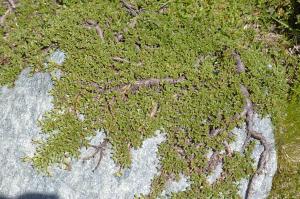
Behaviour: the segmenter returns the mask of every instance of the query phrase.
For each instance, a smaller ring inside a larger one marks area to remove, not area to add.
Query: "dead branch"
[[[115,34],[115,38],[116,42],[124,42],[125,41],[125,37],[124,37],[123,33],[120,32]]]
[[[5,21],[6,17],[16,9],[16,2],[13,0],[7,0],[7,7],[8,7],[4,14],[5,15],[0,16],[0,26],[3,26]]]
[[[10,5],[12,8],[13,9],[17,8],[16,7],[15,2],[12,0],[7,0]]]
[[[225,142],[223,143],[225,147],[225,150],[228,156],[231,157],[233,153],[233,152],[227,141],[223,141]]]
[[[108,139],[104,139],[104,141],[98,145],[89,145],[95,149],[94,153],[92,155],[82,158],[83,163],[84,162],[95,157],[98,153],[99,155],[99,159],[98,159],[96,167],[92,170],[94,172],[99,166],[104,154],[104,152],[106,148],[108,143]]]
[[[4,24],[5,19],[11,11],[10,7],[9,9],[7,9],[5,13],[3,14],[5,15],[0,16],[0,25],[3,26]]]
[[[153,105],[152,109],[150,113],[150,118],[153,118],[156,114],[158,110],[159,106],[158,103],[154,102]]]
[[[112,60],[117,62],[124,63],[129,63],[129,61],[127,59],[119,57],[113,57]]]
[[[213,137],[216,136],[221,133],[224,129],[218,128],[214,129],[213,129],[209,131],[209,135]]]
[[[165,78],[161,79],[155,78],[140,80],[135,81],[134,83],[124,84],[110,88],[103,88],[96,84],[93,84],[93,86],[96,86],[98,93],[102,94],[106,92],[111,92],[116,91],[121,93],[125,93],[128,91],[134,92],[138,90],[142,87],[149,87],[165,83],[174,84],[182,82],[187,79],[183,76],[182,76],[177,79],[169,78]]]
[[[223,157],[218,153],[220,152],[213,152],[212,157],[211,155],[209,162],[208,160],[208,165],[205,170],[208,172],[210,172],[215,169],[220,162],[221,160],[222,162]]]
[[[164,3],[158,10],[158,13],[162,14],[167,12],[169,2]]]
[[[237,73],[241,74],[239,73],[244,73],[245,71],[245,67],[242,61],[241,60],[241,59],[238,53],[237,52],[233,52],[233,56],[236,60],[236,67]]]
[[[95,26],[95,28],[97,33],[101,40],[104,40],[104,35],[103,31],[98,24]]]
[[[141,10],[137,8],[128,2],[124,0],[120,0],[120,1],[122,5],[130,15],[135,16],[139,15],[143,10]]]
[[[257,169],[253,175],[250,179],[248,185],[246,193],[246,199],[251,198],[253,198],[254,190],[254,183],[259,176],[263,171],[267,162],[268,154],[270,150],[270,147],[265,138],[259,133],[253,131],[252,133],[251,131],[251,137],[252,137],[260,141],[264,148],[264,150],[261,154],[257,167]]]
[[[270,149],[270,147],[265,138],[262,134],[257,132],[253,129],[254,125],[253,123],[254,111],[253,106],[248,89],[242,84],[240,86],[240,90],[244,98],[245,107],[242,113],[246,115],[246,123],[247,137],[245,142],[243,146],[243,148],[245,148],[249,141],[250,137],[259,141],[260,141],[264,148],[264,150],[261,155],[260,158],[257,168],[255,172],[249,181],[246,193],[246,198],[253,198],[253,196],[254,190],[253,190],[255,179],[258,178],[261,173],[265,167],[267,160],[267,156]],[[233,55],[236,60],[236,65],[237,65],[236,69],[238,74],[240,74],[245,72],[245,67],[238,53],[234,52]]]
[[[266,161],[267,155],[270,150],[270,146],[265,138],[265,137],[261,136],[263,135],[254,131],[252,131],[251,134],[252,137],[260,141],[264,148],[264,150],[262,154],[261,155],[258,165],[257,173],[259,174],[261,173],[263,168],[266,164]],[[260,166],[261,165],[263,166]]]
[[[113,95],[112,99],[109,100],[106,96],[105,99],[105,100],[107,104],[108,109],[111,115],[113,115],[113,108],[112,108],[115,101],[115,97]]]
[[[85,27],[90,28],[95,28],[97,34],[101,40],[104,40],[104,33],[100,26],[99,26],[98,22],[97,22],[93,20],[86,20],[86,22]]]

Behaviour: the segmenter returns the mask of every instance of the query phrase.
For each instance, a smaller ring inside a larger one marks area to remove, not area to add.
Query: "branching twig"
[[[220,162],[221,160],[222,162],[222,156],[218,153],[220,152],[213,152],[212,156],[211,156],[209,161],[208,162],[208,166],[206,167],[206,171],[209,172],[210,172],[215,169]]]
[[[141,10],[137,8],[128,2],[124,0],[120,0],[120,1],[122,5],[127,11],[127,13],[128,11],[130,15],[135,16],[139,15],[143,10]]]
[[[92,158],[94,158],[99,152],[99,159],[96,166],[92,171],[94,172],[99,166],[104,154],[104,152],[107,146],[108,142],[107,138],[106,140],[105,138],[104,141],[98,145],[91,145],[95,150],[93,154],[89,156],[82,158],[83,163],[84,162]]]
[[[124,42],[125,41],[125,37],[124,37],[123,33],[120,32],[115,34],[115,38],[116,42]]]
[[[251,137],[255,139],[260,141],[264,148],[264,150],[261,155],[260,158],[257,168],[254,174],[251,178],[248,184],[246,195],[246,198],[252,198],[254,190],[253,189],[255,180],[261,173],[265,167],[267,160],[267,156],[270,149],[270,147],[265,137],[260,133],[255,132],[253,128],[254,126],[253,122],[254,112],[253,106],[248,89],[242,84],[240,86],[240,90],[244,98],[244,100],[245,106],[243,111],[241,114],[246,115],[246,122],[247,138],[244,144],[243,148],[245,148],[250,138]],[[245,72],[245,67],[239,55],[235,52],[234,51],[233,55],[236,60],[237,68],[237,73],[240,74]]]
[[[144,11],[143,9],[139,9],[135,7],[135,6],[124,0],[120,0],[120,2],[122,5],[130,15],[134,16],[133,17],[128,24],[128,26],[123,29],[124,30],[115,34],[115,38],[116,42],[124,42],[125,40],[124,33],[127,33],[129,30],[130,27],[131,29],[135,27],[137,23],[137,19],[138,15]]]
[[[16,7],[15,2],[12,0],[7,0],[10,5],[12,8],[13,9],[17,8]]]
[[[8,4],[8,7],[5,13],[3,14],[5,15],[0,16],[0,26],[3,26],[6,18],[12,11],[13,13],[13,11],[16,7],[15,2],[12,0],[7,0]]]
[[[99,26],[98,22],[91,20],[86,20],[86,22],[85,26],[88,28],[95,28],[97,34],[101,40],[104,40],[104,33],[100,26]]]
[[[125,93],[128,91],[134,92],[138,90],[142,87],[149,87],[157,85],[164,83],[174,84],[182,82],[187,79],[183,76],[182,76],[177,79],[169,78],[165,78],[161,79],[155,78],[140,80],[135,81],[134,83],[124,84],[110,88],[107,89],[103,88],[102,88],[98,85],[97,84],[95,85],[98,91],[98,93],[112,92],[115,91],[123,93]]]

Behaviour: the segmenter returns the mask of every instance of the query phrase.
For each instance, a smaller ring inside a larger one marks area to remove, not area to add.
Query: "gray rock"
[[[253,129],[258,132],[262,134],[266,139],[271,148],[267,156],[267,163],[265,168],[263,171],[255,181],[253,181],[254,187],[254,192],[253,197],[247,199],[262,199],[267,198],[271,190],[273,178],[277,169],[277,158],[275,146],[275,142],[273,130],[273,126],[270,118],[266,117],[261,119],[258,114],[254,114],[254,125]],[[229,144],[232,151],[236,152],[243,153],[243,145],[247,137],[245,126],[244,124],[241,128],[233,128],[232,133],[235,137],[235,141]],[[260,156],[264,149],[264,148],[259,141],[255,140],[256,143],[253,152],[251,156],[254,161],[253,168],[257,168],[258,163]],[[222,170],[222,163],[219,163],[215,169],[211,173],[207,178],[208,183],[212,184],[218,180],[221,174]],[[237,183],[239,187],[239,194],[241,198],[246,198],[246,193],[248,186],[250,177],[243,179],[238,182]],[[207,154],[207,158],[209,159],[213,153],[211,149]]]
[[[157,146],[165,140],[164,134],[157,130],[155,137],[145,140],[141,148],[135,150],[131,149],[132,163],[131,167],[123,171],[121,176],[115,175],[119,172],[119,168],[111,158],[113,151],[109,145],[99,167],[94,173],[92,171],[97,163],[97,159],[93,159],[89,160],[84,163],[80,160],[69,160],[72,164],[72,171],[67,171],[55,166],[52,172],[53,177],[46,177],[39,174],[27,163],[20,161],[23,156],[33,156],[35,152],[35,146],[31,140],[44,139],[48,137],[40,132],[41,130],[37,123],[45,113],[53,108],[52,99],[48,92],[53,88],[51,76],[59,79],[62,75],[60,71],[54,71],[50,74],[46,73],[36,73],[31,77],[29,76],[30,68],[23,70],[15,84],[15,88],[0,87],[0,142],[1,146],[0,151],[0,194],[8,197],[12,197],[31,192],[40,193],[44,193],[50,195],[56,195],[60,198],[70,199],[85,198],[133,198],[142,194],[146,195],[150,192],[151,186],[151,182],[155,176],[160,174],[159,158],[157,155]],[[263,134],[266,138],[271,147],[268,156],[267,166],[260,176],[256,179],[254,188],[255,193],[253,198],[266,198],[271,188],[272,180],[277,168],[277,161],[272,124],[270,118],[265,118],[261,119],[255,114],[254,129]],[[188,177],[182,175],[179,181],[169,181],[161,197],[170,197],[172,193],[187,190],[191,183]],[[231,132],[237,137],[235,141],[229,145],[233,151],[242,152],[242,146],[246,138],[245,126],[242,129],[236,128]],[[219,178],[222,171],[222,162],[207,176],[207,180],[211,185]],[[58,50],[51,55],[48,60],[62,65],[66,55],[62,51]],[[262,145],[258,141],[253,152],[252,157],[255,161],[254,167],[256,168],[261,153],[263,149]],[[248,179],[243,179],[239,182],[240,192],[240,196],[244,199],[249,181]],[[90,138],[92,144],[97,144],[105,138],[103,131],[98,131],[95,137]],[[89,149],[81,149],[82,158],[93,152]],[[79,115],[80,120],[84,120],[84,115]],[[212,151],[206,155],[210,158]]]
[[[266,138],[267,142],[270,146],[270,150],[268,151],[267,158],[267,162],[265,168],[258,177],[252,182],[254,185],[254,192],[253,196],[247,199],[262,199],[267,198],[271,190],[272,185],[272,181],[277,169],[277,156],[275,146],[275,140],[273,130],[273,126],[270,118],[266,117],[261,119],[256,113],[254,119],[254,130],[262,134]],[[256,170],[260,156],[264,149],[264,147],[256,140],[256,144],[252,154],[254,161],[253,166]],[[249,181],[249,179],[242,179],[239,183],[240,191],[239,193],[242,198],[245,198],[246,193]]]
[[[69,199],[86,198],[133,198],[136,193],[137,197],[141,194],[148,194],[150,191],[151,182],[155,175],[159,175],[159,160],[157,155],[157,148],[159,144],[165,140],[164,134],[157,132],[155,137],[145,140],[141,148],[135,150],[131,149],[132,160],[132,164],[126,175],[119,178],[114,175],[120,170],[111,157],[112,150],[108,147],[99,167],[95,172],[91,172],[97,163],[97,159],[88,160],[85,164],[81,161],[72,160],[72,170],[69,172],[59,168],[55,167],[52,173],[52,177],[40,176],[28,163],[22,162],[20,158],[33,155],[35,151],[35,147],[31,139],[41,138],[41,130],[37,124],[38,119],[41,119],[43,114],[53,108],[52,98],[48,93],[52,86],[50,75],[45,73],[38,73],[29,78],[30,69],[26,69],[21,74],[15,83],[15,87],[11,89],[4,87],[0,88],[0,112],[1,116],[0,125],[0,142],[1,146],[0,151],[0,195],[12,197],[23,194],[27,192],[34,192],[50,194],[55,194],[62,198]],[[91,142],[95,144],[100,142],[105,136],[103,132],[98,132]],[[81,149],[82,156],[86,156],[92,152],[90,147],[89,149]]]

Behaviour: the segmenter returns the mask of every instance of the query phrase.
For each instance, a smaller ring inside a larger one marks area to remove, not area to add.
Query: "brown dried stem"
[[[158,110],[159,106],[159,104],[155,102],[154,101],[152,109],[149,115],[150,115],[150,118],[154,118]]]
[[[140,80],[135,81],[134,83],[124,84],[110,88],[106,89],[105,88],[101,88],[98,84],[94,84],[92,85],[96,86],[98,93],[104,94],[103,93],[116,91],[122,93],[127,93],[127,91],[129,91],[134,92],[138,90],[142,87],[149,87],[157,85],[164,83],[174,84],[182,82],[187,79],[183,76],[182,76],[177,79],[169,78],[164,78],[160,79],[156,78],[152,78],[148,79]]]
[[[236,69],[238,74],[244,73],[245,71],[245,67],[241,59],[239,54],[237,52],[233,52],[233,56],[236,60]]]
[[[244,144],[243,148],[245,148],[249,141],[250,137],[252,138],[260,141],[264,148],[264,150],[261,155],[260,158],[257,168],[255,172],[251,178],[248,184],[246,195],[246,198],[253,198],[253,196],[254,190],[253,190],[255,179],[258,178],[261,173],[265,167],[267,160],[267,156],[270,149],[270,147],[266,139],[262,134],[257,132],[253,129],[254,125],[253,123],[254,111],[253,106],[248,89],[242,84],[240,86],[240,90],[243,95],[244,99],[245,106],[243,112],[240,114],[245,115],[246,115],[246,122],[247,138]],[[234,52],[233,55],[236,60],[237,68],[237,73],[240,74],[245,72],[245,67],[238,53]]]
[[[163,14],[161,13],[166,13],[167,11],[169,2],[164,3],[160,8],[159,7],[158,13]]]
[[[220,152],[213,152],[212,156],[211,156],[209,161],[208,162],[208,166],[204,169],[208,172],[210,172],[215,169],[220,162],[221,160],[222,162],[223,157],[218,153]]]
[[[10,7],[9,9],[7,9],[5,13],[3,14],[5,15],[0,16],[0,25],[3,26],[5,21],[5,19],[11,11]]]
[[[12,0],[7,0],[8,4],[8,7],[5,13],[3,14],[5,15],[0,16],[0,26],[3,26],[6,18],[12,11],[13,13],[13,11],[16,7],[15,2]]]
[[[15,2],[12,0],[7,0],[10,5],[12,8],[13,9],[17,8],[16,7]]]
[[[143,11],[139,9],[134,6],[128,2],[124,0],[120,0],[120,1],[122,5],[130,15],[135,16],[139,15],[139,14]]]
[[[223,141],[225,142],[223,143],[225,147],[225,150],[228,156],[231,157],[233,153],[233,152],[227,141]]]
[[[129,61],[127,59],[119,57],[113,57],[112,60],[117,62],[124,63],[129,63]]]
[[[94,158],[99,152],[99,159],[98,159],[96,167],[92,170],[94,172],[99,166],[104,154],[104,152],[107,146],[108,142],[107,138],[106,140],[105,138],[104,141],[98,145],[89,145],[95,149],[94,153],[92,155],[82,158],[83,163],[84,162],[88,160]]]
[[[95,28],[97,34],[102,41],[104,40],[104,33],[100,26],[99,26],[98,22],[97,22],[93,20],[86,20],[86,22],[85,26],[88,28]]]

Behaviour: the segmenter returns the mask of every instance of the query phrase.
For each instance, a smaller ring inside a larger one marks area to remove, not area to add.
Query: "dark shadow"
[[[292,12],[288,20],[290,26],[294,29],[300,29],[300,24],[298,23],[297,22],[297,16],[300,15],[300,2],[297,0],[293,0],[292,3]]]
[[[35,193],[25,193],[17,197],[5,197],[0,195],[0,199],[59,199],[59,197],[55,194],[51,194]]]
[[[291,28],[290,32],[291,32],[289,36],[294,40],[296,44],[299,44],[300,40],[300,20],[298,23],[298,18],[300,14],[300,2],[297,0],[293,0],[291,6],[292,8],[291,13],[288,19],[288,23]]]

